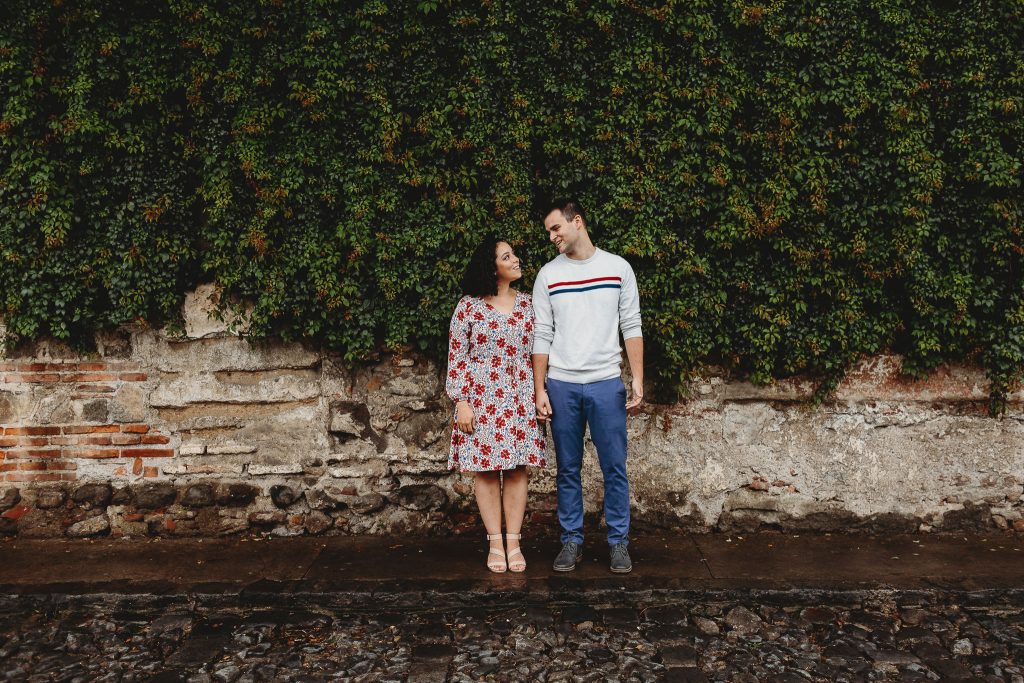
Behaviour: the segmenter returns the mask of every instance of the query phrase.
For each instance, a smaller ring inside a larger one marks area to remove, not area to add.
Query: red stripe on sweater
[[[571,281],[554,283],[549,286],[549,290],[557,287],[571,285],[579,285],[604,281],[616,281],[621,282],[621,277],[616,276],[612,277],[601,277],[578,281]]]

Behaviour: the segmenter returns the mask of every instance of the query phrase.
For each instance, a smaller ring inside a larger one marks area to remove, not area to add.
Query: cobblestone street
[[[9,681],[532,681],[922,681],[931,680],[1024,681],[1024,616],[1019,593],[916,591],[811,592],[645,592],[595,595],[585,602],[553,599],[540,603],[502,600],[502,596],[409,594],[384,605],[370,596],[334,605],[332,596],[264,596],[258,601],[233,598],[142,597],[132,596],[77,598],[10,597],[3,600],[0,621],[0,672]]]
[[[581,567],[566,576],[549,570],[554,539],[535,539],[526,547],[531,564],[525,575],[491,575],[483,567],[486,546],[472,538],[201,539],[166,541],[13,541],[0,544],[0,681],[388,681],[416,683],[479,681],[715,681],[744,683],[821,681],[975,681],[1024,683],[1024,539],[1013,533],[981,535],[822,535],[766,533],[745,536],[709,535],[643,536],[635,544],[633,573],[611,575],[599,541],[587,546]]]

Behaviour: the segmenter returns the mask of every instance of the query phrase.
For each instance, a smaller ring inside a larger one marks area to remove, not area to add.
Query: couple
[[[627,550],[630,514],[626,459],[627,449],[626,414],[643,399],[643,348],[638,291],[634,274],[626,260],[596,248],[590,238],[582,209],[574,199],[553,201],[544,215],[544,227],[560,254],[539,271],[532,298],[509,287],[521,275],[520,262],[507,242],[490,238],[477,248],[462,280],[463,293],[451,320],[446,391],[456,405],[448,466],[474,475],[475,494],[490,545],[487,566],[492,572],[524,572],[527,564],[519,543],[527,496],[527,466],[546,467],[546,443],[538,422],[550,421],[557,462],[557,508],[563,546],[553,564],[556,571],[572,571],[580,559],[583,536],[583,503],[581,473],[585,426],[589,424],[604,478],[604,509],[613,572],[626,573],[633,567]],[[621,377],[620,331],[624,340],[632,377],[632,396],[628,401]],[[504,512],[506,546],[501,533]]]

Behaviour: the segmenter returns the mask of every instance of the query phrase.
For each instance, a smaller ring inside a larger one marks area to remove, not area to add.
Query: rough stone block
[[[151,332],[137,334],[133,339],[134,358],[161,371],[172,372],[241,370],[259,370],[289,368],[310,368],[316,366],[320,359],[320,354],[303,348],[301,344],[258,344],[234,337],[194,340],[196,341],[173,340]]]
[[[0,490],[0,512],[5,512],[21,501],[21,497],[19,489],[16,487],[6,487]]]
[[[235,404],[247,404],[288,402],[312,399],[320,396],[315,371],[291,371],[283,375],[281,371],[262,371],[250,383],[226,382],[207,372],[183,375],[160,383],[150,396],[150,404],[155,407],[182,407],[197,403],[208,402]]]
[[[164,482],[155,482],[153,483],[145,483],[135,487],[135,498],[136,504],[139,508],[148,509],[152,509],[163,508],[172,505],[175,501],[178,493],[172,484]]]
[[[98,515],[100,516],[91,517],[71,525],[67,530],[67,535],[73,538],[83,538],[97,535],[108,532],[110,528],[110,521],[106,515]]]
[[[112,489],[110,485],[105,483],[93,483],[89,484],[85,484],[77,488],[72,495],[72,501],[86,509],[99,508],[105,508],[110,502],[112,495]]]
[[[197,484],[188,487],[182,496],[181,503],[183,506],[192,508],[207,507],[213,505],[215,501],[214,489],[212,485],[206,484]]]
[[[396,497],[396,503],[407,509],[419,511],[444,509],[448,502],[448,498],[444,490],[434,484],[416,484],[400,487]]]
[[[294,503],[300,498],[302,494],[298,492],[290,486],[284,485],[276,485],[271,487],[270,492],[271,498],[275,505],[280,508],[286,508]]]
[[[38,490],[36,494],[35,507],[45,510],[54,509],[63,506],[67,499],[67,492],[62,488],[49,487]]]
[[[247,470],[250,475],[256,476],[279,475],[299,474],[303,473],[304,469],[301,465],[297,464],[268,465],[254,464],[250,464]]]
[[[252,445],[228,443],[229,444],[211,445],[206,446],[206,455],[222,455],[245,454],[253,453],[257,451],[257,447]]]
[[[250,505],[260,493],[259,489],[249,485],[240,483],[234,483],[220,488],[217,492],[216,497],[216,504],[221,506],[232,507],[244,507]]]

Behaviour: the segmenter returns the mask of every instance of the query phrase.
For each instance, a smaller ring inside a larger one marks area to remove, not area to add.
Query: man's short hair
[[[578,215],[586,226],[587,220],[581,205],[579,201],[574,198],[564,197],[553,199],[547,203],[544,212],[541,217],[541,221],[552,212],[557,210],[561,211],[566,221],[570,221]]]

